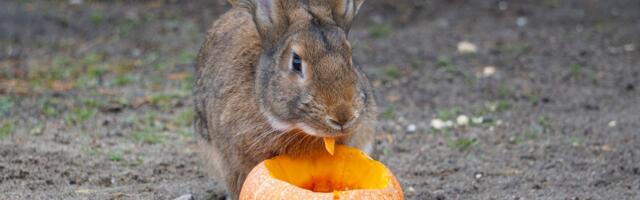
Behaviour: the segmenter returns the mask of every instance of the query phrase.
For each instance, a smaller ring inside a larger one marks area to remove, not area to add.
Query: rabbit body
[[[194,85],[194,102],[196,114],[194,125],[202,158],[209,173],[225,183],[230,197],[236,200],[246,176],[255,165],[264,160],[280,154],[305,155],[313,151],[324,151],[322,137],[334,137],[338,143],[356,147],[371,152],[376,112],[374,98],[368,81],[360,69],[351,63],[351,50],[346,37],[352,19],[363,0],[339,0],[327,1],[323,4],[311,3],[304,4],[293,0],[241,0],[232,2],[233,8],[216,20],[208,31],[198,56]],[[339,19],[322,18],[322,10],[344,10],[332,15],[347,16]],[[294,14],[282,12],[289,9]]]

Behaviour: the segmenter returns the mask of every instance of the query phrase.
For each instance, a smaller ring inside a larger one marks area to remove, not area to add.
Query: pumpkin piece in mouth
[[[327,137],[323,138],[325,148],[330,155],[334,155],[335,149],[335,138],[332,138]]]

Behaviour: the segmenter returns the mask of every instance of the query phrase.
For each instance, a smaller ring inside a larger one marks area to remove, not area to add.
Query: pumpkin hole
[[[296,157],[285,155],[279,156],[265,161],[265,165],[271,177],[314,192],[329,192],[353,190],[366,189],[383,189],[388,187],[389,181],[391,175],[383,164],[370,158],[359,150],[342,146],[336,146],[335,152],[333,156],[325,152],[319,152],[310,156],[300,157]]]

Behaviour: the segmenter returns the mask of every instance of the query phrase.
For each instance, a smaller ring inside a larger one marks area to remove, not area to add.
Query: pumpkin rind
[[[384,169],[388,178],[387,187],[380,189],[360,189],[329,192],[315,192],[273,177],[267,166],[266,161],[263,161],[252,170],[247,177],[243,185],[240,195],[240,200],[260,200],[289,199],[293,200],[298,199],[302,200],[313,199],[323,200],[342,199],[357,199],[386,200],[392,200],[403,199],[403,195],[402,188],[388,168],[381,164]],[[348,151],[352,151],[352,148],[338,146],[336,154],[338,154],[348,148]],[[365,178],[358,178],[359,182]],[[361,156],[368,158],[366,155],[362,154]]]

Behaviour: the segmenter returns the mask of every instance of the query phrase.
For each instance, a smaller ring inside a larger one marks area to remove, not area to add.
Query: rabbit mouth
[[[263,113],[267,119],[269,125],[274,129],[282,131],[287,131],[295,129],[301,130],[306,134],[317,137],[341,137],[346,136],[350,134],[352,130],[351,128],[345,129],[341,131],[337,131],[334,129],[330,129],[331,131],[325,131],[321,128],[316,128],[312,126],[307,123],[302,122],[294,123],[289,123],[281,120],[269,113]]]
[[[318,137],[327,138],[341,137],[346,136],[350,134],[351,133],[346,131],[340,132],[336,132],[332,133],[332,132],[321,131],[308,125],[304,123],[299,123],[295,124],[295,127],[298,128],[304,132],[309,135]]]

